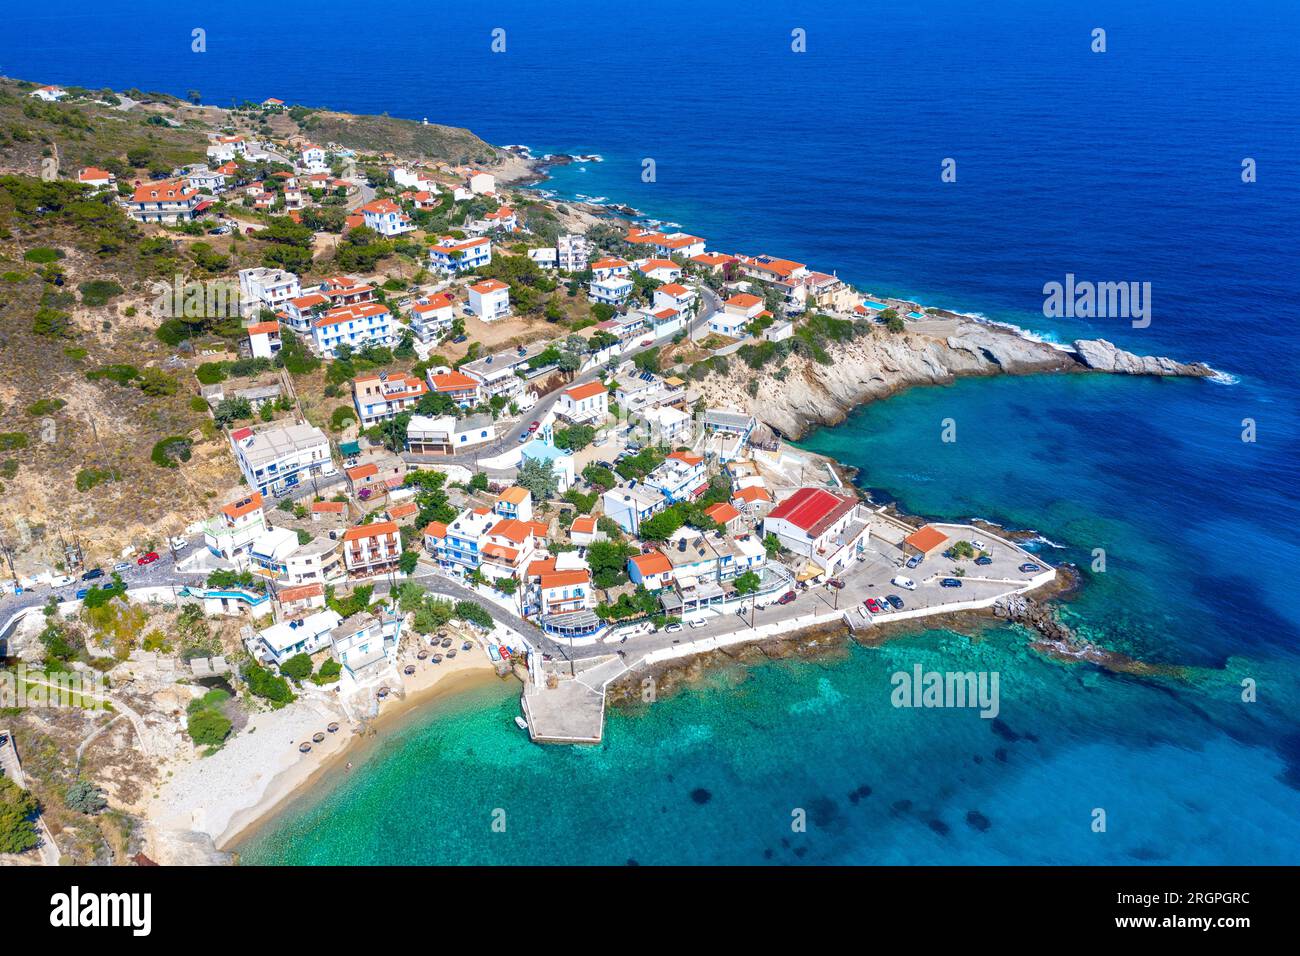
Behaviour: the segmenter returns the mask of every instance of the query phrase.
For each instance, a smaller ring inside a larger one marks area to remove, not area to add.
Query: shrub
[[[290,702],[295,698],[285,678],[274,675],[266,669],[255,663],[250,663],[242,673],[250,692],[255,696],[269,700],[275,704],[280,705]]]
[[[75,332],[68,313],[42,306],[37,312],[33,324],[33,332],[38,335],[56,338],[71,338]]]
[[[83,780],[78,780],[70,786],[65,796],[65,804],[72,810],[86,814],[95,814],[107,807],[107,800],[102,790],[89,781]]]
[[[188,462],[192,456],[192,440],[183,436],[172,436],[163,439],[154,445],[150,457],[153,462],[160,467],[169,468],[177,468],[179,463]]]
[[[25,449],[28,445],[28,438],[26,434],[19,432],[7,432],[5,433],[0,433],[0,451],[7,451]]]
[[[207,362],[199,365],[195,370],[195,376],[200,383],[206,385],[217,384],[227,379],[227,371],[226,364],[222,362]]]
[[[64,258],[64,253],[59,249],[47,247],[38,247],[30,250],[24,254],[24,259],[29,262],[40,264],[48,264]]]
[[[27,408],[27,412],[30,416],[39,417],[52,414],[60,410],[66,406],[66,402],[60,398],[43,398],[35,402]]]
[[[217,747],[224,742],[232,728],[231,721],[222,713],[213,709],[201,709],[189,715],[187,729],[189,735],[196,745]]]
[[[79,285],[83,304],[92,307],[100,307],[108,304],[111,299],[122,294],[125,290],[118,283],[108,280],[93,280]]]
[[[310,676],[313,670],[313,665],[310,657],[304,653],[300,653],[288,659],[280,666],[280,672],[283,676],[294,680],[299,683]]]
[[[79,492],[85,492],[102,483],[120,480],[120,473],[115,469],[101,469],[93,467],[87,467],[78,471],[75,480],[75,486]]]

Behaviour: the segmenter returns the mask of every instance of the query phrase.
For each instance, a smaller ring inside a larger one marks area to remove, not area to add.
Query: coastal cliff
[[[912,386],[946,384],[960,377],[1017,374],[1096,372],[1157,376],[1210,377],[1216,372],[1202,363],[1186,364],[1162,357],[1140,356],[1119,349],[1106,340],[1079,340],[1068,349],[1029,339],[1009,328],[958,317],[916,324],[923,328],[895,334],[875,326],[870,334],[826,346],[830,361],[827,365],[797,354],[788,355],[780,367],[770,366],[755,372],[733,355],[725,373],[711,372],[700,384],[708,404],[741,406],[766,425],[789,438],[800,438],[813,426],[839,424],[855,406],[890,396]]]

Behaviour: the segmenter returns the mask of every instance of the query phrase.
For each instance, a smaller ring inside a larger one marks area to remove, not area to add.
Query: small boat
[[[497,649],[494,645],[488,645],[488,650],[490,658],[493,662],[498,662],[501,658]]]
[[[445,656],[448,658],[455,658],[457,654],[456,648],[452,648],[447,651]]]
[[[528,726],[527,722],[522,716],[516,715],[514,719],[517,726],[522,730],[527,730]]]
[[[440,664],[443,660],[443,655],[439,654],[434,654],[431,661],[435,664]]]
[[[414,665],[407,665],[404,669],[404,674],[408,676],[414,674],[416,669]]]
[[[314,743],[319,743],[325,740],[325,734],[322,732],[318,732],[314,734],[312,739]]]
[[[298,748],[300,752],[305,753],[310,752],[312,748],[310,743],[304,742]]]
[[[390,690],[387,686],[383,686],[379,688],[377,696],[381,699],[383,699],[387,697],[390,691]]]
[[[429,656],[427,651],[421,650],[416,657],[420,660],[426,660]]]
[[[451,638],[447,638],[441,641],[441,647],[445,649],[451,647],[452,643]]]
[[[336,733],[339,729],[339,724],[335,722],[331,722],[327,727],[327,731],[330,733]]]
[[[502,645],[497,648],[498,653],[503,660],[508,660],[511,655],[510,650],[506,645]]]
[[[472,647],[472,643],[469,641],[464,641],[461,646],[461,651],[469,651]]]

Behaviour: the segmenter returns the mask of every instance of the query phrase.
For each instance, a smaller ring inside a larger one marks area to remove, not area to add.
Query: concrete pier
[[[528,725],[531,739],[536,743],[595,744],[602,740],[605,709],[605,689],[609,682],[622,675],[628,668],[617,654],[599,658],[589,658],[575,663],[571,675],[569,662],[545,662],[540,669],[540,682],[527,681],[521,700],[521,706]]]

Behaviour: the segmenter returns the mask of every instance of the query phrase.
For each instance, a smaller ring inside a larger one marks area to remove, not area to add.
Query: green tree
[[[752,593],[758,589],[761,583],[759,575],[753,571],[746,571],[737,577],[733,583],[736,593],[743,595]]]
[[[516,483],[530,491],[535,501],[545,501],[550,499],[557,493],[560,476],[555,473],[552,462],[548,460],[528,458],[518,469]]]
[[[280,666],[280,672],[283,676],[291,679],[299,683],[310,676],[313,670],[313,666],[310,656],[305,653],[299,653],[287,659]]]
[[[38,845],[39,839],[32,817],[37,813],[38,803],[32,795],[4,776],[0,776],[0,853],[22,853]]]
[[[409,550],[403,552],[399,559],[399,568],[403,574],[408,575],[412,574],[416,569],[418,564],[419,556],[418,552],[413,550]]]

